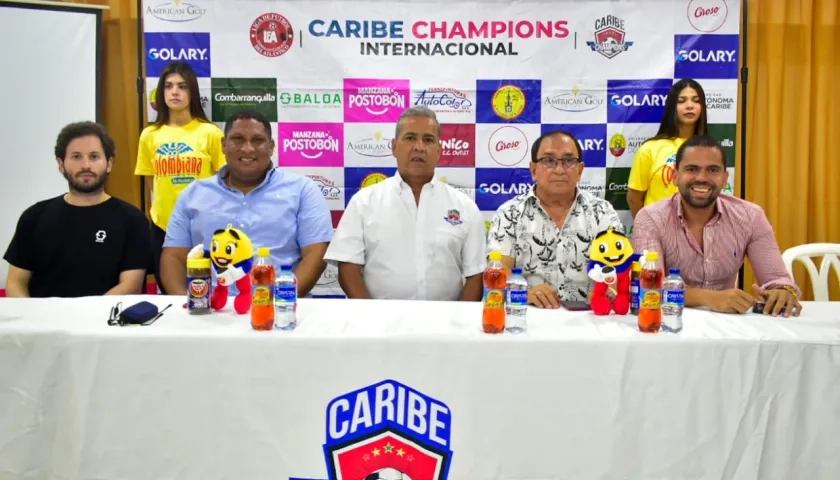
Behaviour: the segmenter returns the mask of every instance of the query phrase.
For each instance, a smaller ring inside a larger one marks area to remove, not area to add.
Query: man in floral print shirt
[[[586,271],[591,241],[600,232],[611,226],[623,233],[624,228],[615,210],[609,202],[577,188],[584,166],[579,142],[570,132],[554,131],[539,137],[532,147],[530,169],[535,184],[526,192],[502,204],[494,216],[488,236],[488,251],[500,251],[506,268],[521,267],[529,286],[528,303],[541,308],[558,308],[561,301],[586,301],[591,284]]]

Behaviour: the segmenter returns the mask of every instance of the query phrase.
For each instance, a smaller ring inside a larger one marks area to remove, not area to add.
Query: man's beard
[[[75,176],[71,176],[68,172],[64,172],[64,176],[68,183],[69,188],[77,193],[88,194],[98,193],[104,189],[104,186],[108,178],[108,173],[98,175],[92,172],[83,172],[92,174],[96,176],[91,182],[85,182]]]
[[[715,203],[720,193],[720,190],[711,184],[692,184],[680,190],[681,196],[686,203],[692,207],[700,209],[707,208]],[[709,198],[696,200],[692,198],[691,188],[694,186],[704,186],[710,189]]]

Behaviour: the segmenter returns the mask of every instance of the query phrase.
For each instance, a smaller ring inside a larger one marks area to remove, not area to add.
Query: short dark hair
[[[678,149],[676,154],[675,167],[678,169],[687,148],[696,147],[704,147],[716,149],[720,154],[724,169],[726,166],[726,156],[725,152],[717,139],[707,135],[694,135],[685,141]]]
[[[225,137],[228,134],[235,121],[240,120],[255,120],[263,124],[269,139],[272,139],[272,134],[271,125],[267,117],[262,113],[256,110],[250,109],[243,109],[235,112],[227,119],[224,130]]]
[[[583,159],[582,149],[578,140],[572,133],[564,130],[555,130],[544,133],[533,143],[531,150],[531,162],[538,162],[538,152],[542,142],[546,138],[558,135],[564,135],[568,137],[573,141],[577,151],[578,157],[582,163]]]
[[[59,132],[54,149],[55,157],[64,160],[67,152],[67,148],[70,142],[78,138],[89,136],[95,136],[99,138],[107,161],[115,157],[115,143],[103,126],[97,123],[89,121],[71,123],[67,125]]]

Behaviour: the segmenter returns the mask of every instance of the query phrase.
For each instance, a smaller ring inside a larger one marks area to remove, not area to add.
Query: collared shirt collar
[[[686,222],[683,214],[682,197],[680,193],[675,193],[671,199],[672,204],[675,208],[677,217],[683,226],[685,226]],[[720,198],[720,196],[718,196],[715,201],[716,207],[715,213],[706,225],[713,225],[719,221],[724,211],[723,203]]]
[[[395,171],[393,177],[395,180],[395,186],[398,191],[404,188],[410,189],[410,186],[403,180],[398,171]],[[430,186],[431,189],[434,189],[437,185],[442,183],[437,177],[436,173],[432,178],[430,182],[426,184]]]
[[[529,190],[526,194],[526,199],[533,202],[537,205],[541,205],[540,201],[535,192],[538,185],[534,184],[529,188]],[[573,207],[582,203],[581,195],[581,191],[577,186],[575,189],[575,197],[571,207]]]
[[[276,177],[278,178],[283,173],[278,171],[279,169],[277,167],[269,169],[263,180],[254,190],[261,188],[266,185]],[[221,186],[230,190],[236,190],[226,184],[225,179],[229,172],[229,165],[224,165],[217,173],[216,177],[218,182]]]

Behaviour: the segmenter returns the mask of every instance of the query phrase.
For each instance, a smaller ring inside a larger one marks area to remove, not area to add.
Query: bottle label
[[[661,295],[659,290],[655,289],[642,289],[640,295],[640,309],[655,310],[659,310],[661,306]]]
[[[640,281],[636,280],[631,282],[630,291],[630,298],[631,308],[638,309],[640,302],[640,287],[639,282]]]
[[[484,296],[483,300],[485,308],[504,308],[505,300],[505,294],[504,290],[500,289],[484,288]]]
[[[288,303],[292,303],[296,302],[297,298],[297,289],[295,285],[284,285],[280,286],[275,286],[275,301],[278,302]]]
[[[263,285],[253,285],[252,288],[252,306],[262,306],[273,305],[273,294],[272,289],[267,286]]]
[[[523,306],[527,305],[528,299],[528,293],[526,289],[519,290],[515,290],[511,289],[508,293],[508,305],[516,305]]]
[[[684,298],[684,290],[666,290],[664,293],[664,303],[672,304],[680,306],[684,306],[685,301]]]
[[[210,308],[210,296],[211,290],[210,281],[206,278],[188,277],[187,280],[188,309],[206,309]]]

